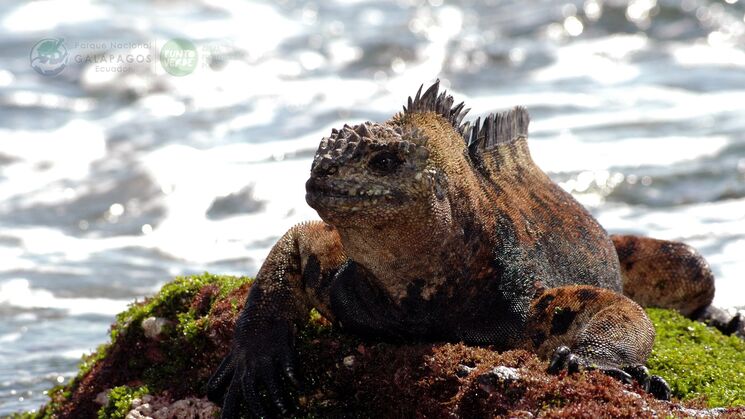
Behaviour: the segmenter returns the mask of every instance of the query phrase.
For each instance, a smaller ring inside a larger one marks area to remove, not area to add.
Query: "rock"
[[[497,366],[485,373],[481,374],[476,378],[479,388],[487,393],[492,393],[496,391],[500,391],[508,387],[513,385],[514,382],[520,379],[520,376],[517,369],[504,366]]]
[[[732,330],[734,335],[742,339],[745,339],[745,311],[739,311],[733,318],[728,325],[731,330]]]
[[[474,417],[495,416],[518,417],[675,417],[719,414],[723,417],[745,417],[745,407],[729,407],[745,403],[745,343],[665,310],[648,310],[659,334],[650,362],[650,371],[667,378],[677,397],[672,403],[656,400],[637,386],[627,386],[596,371],[554,376],[546,373],[546,362],[523,350],[499,352],[489,348],[447,343],[418,343],[403,345],[366,341],[337,332],[327,321],[314,312],[297,339],[300,367],[306,385],[298,394],[302,417],[354,416],[369,417]],[[230,348],[235,322],[250,290],[251,279],[205,274],[177,279],[165,285],[158,294],[120,314],[111,330],[111,342],[83,360],[78,376],[65,386],[50,390],[50,402],[30,417],[84,418],[91,417],[125,417],[130,419],[172,417],[215,417],[219,408],[204,398],[205,383]]]
[[[464,378],[468,376],[475,368],[467,366],[468,365],[459,364],[457,367],[455,375],[460,378]]]
[[[107,390],[101,392],[97,394],[94,400],[98,405],[103,406],[107,405],[109,401],[108,395],[110,391],[111,390]]]
[[[510,382],[518,380],[520,376],[517,369],[503,366],[497,366],[490,371],[486,374],[481,376],[482,377],[488,376],[501,382]]]
[[[355,356],[351,355],[344,358],[343,361],[344,366],[348,368],[352,368],[354,366],[355,362]]]
[[[159,337],[163,331],[164,327],[170,323],[167,319],[154,317],[148,317],[141,322],[141,327],[146,337],[151,339],[155,339]]]
[[[147,395],[140,400],[133,400],[131,407],[133,409],[126,413],[125,419],[213,419],[219,412],[219,407],[210,402],[204,398],[196,398],[192,397],[171,402],[165,397],[155,397]]]

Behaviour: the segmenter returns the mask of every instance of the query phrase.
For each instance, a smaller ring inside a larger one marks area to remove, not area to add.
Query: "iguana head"
[[[426,140],[421,133],[413,127],[387,123],[381,124],[367,122],[354,126],[345,125],[341,130],[333,130],[331,136],[323,139],[313,161],[310,178],[306,184],[306,199],[309,205],[318,211],[323,219],[334,224],[355,223],[367,218],[383,221],[404,211],[426,204],[442,186],[437,183],[437,170],[432,166]]]
[[[409,97],[407,107],[385,123],[364,123],[332,130],[331,136],[322,139],[313,161],[310,178],[306,184],[306,201],[326,221],[337,226],[378,226],[410,218],[449,217],[451,201],[455,200],[462,204],[475,200],[464,195],[479,193],[481,151],[493,146],[496,139],[513,135],[512,129],[519,120],[513,112],[489,115],[481,127],[480,119],[474,124],[461,122],[468,111],[463,103],[453,106],[453,98],[445,92],[439,93],[439,80],[422,94],[421,86],[414,98]]]

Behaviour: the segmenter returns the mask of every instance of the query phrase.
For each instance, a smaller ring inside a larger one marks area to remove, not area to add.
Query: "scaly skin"
[[[236,328],[233,349],[209,382],[209,398],[223,404],[223,417],[240,417],[243,405],[256,417],[287,411],[292,402],[284,390],[287,381],[295,382],[293,338],[313,307],[343,330],[363,336],[396,341],[460,341],[476,345],[493,345],[499,349],[526,348],[550,360],[549,370],[598,368],[623,380],[634,378],[659,397],[670,396],[664,380],[649,376],[643,366],[654,342],[654,328],[640,306],[622,293],[645,305],[673,307],[688,315],[706,309],[713,296],[713,278],[705,261],[686,245],[630,236],[614,236],[613,240],[586,210],[533,163],[527,145],[528,113],[522,108],[461,124],[466,111],[435,84],[422,95],[420,90],[399,115],[384,123],[367,123],[332,131],[332,136],[322,140],[312,165],[306,199],[323,220],[296,225],[279,240],[262,266]],[[274,406],[262,405],[259,389],[265,389]]]

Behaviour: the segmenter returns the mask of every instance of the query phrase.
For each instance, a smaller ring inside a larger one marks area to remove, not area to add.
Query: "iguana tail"
[[[622,274],[624,294],[642,306],[675,309],[687,317],[704,321],[728,334],[737,333],[745,333],[745,320],[741,315],[734,316],[721,309],[711,306],[715,290],[714,276],[708,264],[699,252],[690,246],[680,242],[669,241],[631,235],[613,235],[611,238],[618,254]]]
[[[683,243],[630,235],[613,235],[611,238],[618,254],[622,274],[624,294],[644,307],[658,307],[674,309],[687,316],[691,316],[711,304],[714,296],[714,277],[707,262],[695,249]]]

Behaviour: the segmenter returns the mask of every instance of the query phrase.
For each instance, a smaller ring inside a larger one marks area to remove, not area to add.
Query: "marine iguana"
[[[323,219],[293,226],[274,246],[259,272],[235,328],[233,348],[208,383],[209,399],[223,404],[223,417],[240,417],[242,405],[258,417],[277,411],[285,413],[290,406],[284,383],[296,383],[294,341],[296,330],[313,308],[344,331],[376,339],[399,341],[446,341],[493,346],[500,350],[525,348],[549,360],[549,372],[596,368],[627,382],[634,378],[658,398],[669,397],[669,388],[662,378],[649,375],[644,366],[654,341],[655,331],[640,304],[674,308],[690,316],[707,309],[714,295],[714,278],[705,260],[686,244],[633,236],[609,236],[587,210],[550,179],[532,160],[527,143],[529,115],[523,107],[462,123],[468,110],[439,88],[439,80],[422,94],[422,87],[401,111],[384,123],[364,123],[335,130],[320,142],[306,186],[306,201]],[[261,401],[260,390],[266,390],[273,407]]]

